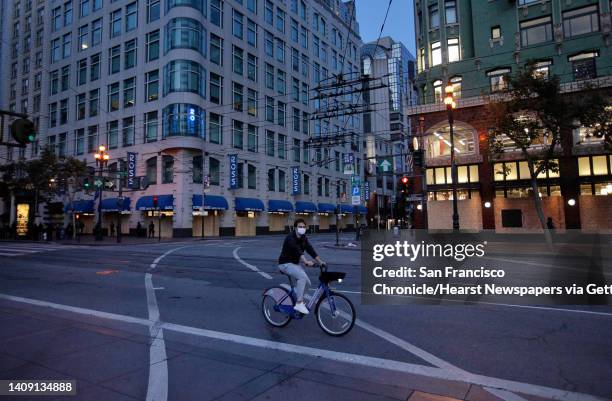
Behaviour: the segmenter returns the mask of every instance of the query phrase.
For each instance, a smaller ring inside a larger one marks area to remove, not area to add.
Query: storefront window
[[[445,126],[435,131],[426,137],[427,158],[432,158],[450,156],[450,134],[449,127]],[[474,142],[475,131],[464,127],[455,125],[454,128],[454,138],[455,154],[458,155],[471,154],[475,153],[475,140]]]

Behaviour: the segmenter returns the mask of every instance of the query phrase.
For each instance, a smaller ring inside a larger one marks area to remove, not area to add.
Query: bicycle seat
[[[320,274],[319,278],[321,282],[327,283],[341,279],[345,279],[346,273],[342,272],[324,272]]]

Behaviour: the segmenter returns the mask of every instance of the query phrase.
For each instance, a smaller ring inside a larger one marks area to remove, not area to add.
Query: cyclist
[[[278,262],[280,271],[292,277],[297,281],[295,290],[297,299],[294,309],[304,314],[310,313],[304,303],[304,293],[307,285],[312,284],[304,270],[299,263],[301,262],[305,265],[310,267],[314,265],[313,261],[306,258],[303,252],[307,252],[320,265],[324,263],[317,254],[305,235],[307,227],[306,223],[304,219],[299,218],[294,221],[294,231],[286,236]]]

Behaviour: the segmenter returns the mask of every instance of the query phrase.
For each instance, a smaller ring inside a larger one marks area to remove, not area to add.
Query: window
[[[135,38],[125,43],[124,52],[125,50],[124,59],[124,68],[127,69],[133,68],[136,64],[137,56],[137,42]]]
[[[88,25],[84,25],[78,28],[78,46],[77,50],[82,51],[88,48],[89,47],[88,34]]]
[[[240,121],[236,120],[232,120],[233,135],[232,136],[232,146],[235,148],[239,149],[243,149],[243,137],[244,132],[243,128],[244,124]]]
[[[248,133],[247,150],[251,152],[258,152],[258,127],[249,124],[248,127]]]
[[[306,49],[308,48],[308,33],[306,27],[302,26],[300,28],[300,43],[303,48]]]
[[[217,159],[211,157],[210,159],[209,157],[209,171],[210,185],[220,185],[220,161]]]
[[[266,96],[266,121],[274,123],[274,98],[270,97],[271,96]]]
[[[119,121],[111,121],[107,123],[107,145],[109,149],[112,149],[117,148],[118,144]]]
[[[293,130],[297,132],[301,131],[300,130],[300,110],[294,107],[293,110],[293,119],[292,117],[293,123]]]
[[[215,73],[211,72],[210,75],[210,94],[209,96],[211,103],[222,104],[223,100],[222,96],[223,90],[223,77]]]
[[[210,143],[223,144],[222,137],[222,128],[223,118],[221,115],[210,113],[209,127],[210,139]]]
[[[206,17],[206,7],[205,9],[206,1],[204,0],[168,0],[166,3],[166,13],[172,8],[179,6],[191,7],[200,11]]]
[[[438,103],[443,101],[443,81],[441,80],[437,80],[433,82],[434,96],[434,103]]]
[[[131,78],[123,81],[123,97],[124,105],[123,103],[124,108],[128,108],[134,106],[135,102],[135,78]]]
[[[454,0],[446,0],[445,3],[445,12],[446,24],[452,24],[457,23],[456,1]]]
[[[210,11],[210,19],[211,23],[219,27],[223,28],[223,0],[211,0]]]
[[[305,112],[302,112],[302,133],[305,135],[309,135],[309,114]]]
[[[498,26],[495,26],[491,27],[491,39],[495,40],[501,38],[501,28],[498,24]]]
[[[269,156],[274,157],[275,155],[275,136],[274,132],[267,130],[266,131],[266,155]]]
[[[70,66],[68,65],[61,68],[61,91],[64,91],[68,90],[69,86],[70,76]]]
[[[87,79],[87,59],[83,59],[78,61],[77,66],[77,85],[82,85],[86,83]]]
[[[91,27],[91,38],[92,38],[91,42],[92,46],[95,46],[101,43],[102,37],[102,18],[100,18],[93,21],[92,20]]]
[[[243,85],[239,84],[236,82],[232,82],[233,105],[234,110],[237,111],[243,111],[244,96],[243,92],[244,88]]]
[[[450,133],[449,126],[445,126],[425,136],[426,156],[428,158],[433,158],[450,156]],[[454,125],[454,135],[455,153],[459,155],[470,154],[475,154],[475,131],[460,125]]]
[[[69,33],[62,36],[62,57],[65,58],[70,57],[71,53],[71,34]]]
[[[72,0],[70,0],[64,3],[64,26],[69,26],[72,22],[73,11],[72,6]]]
[[[96,11],[102,8],[102,4],[103,0],[92,0],[93,2],[93,4],[92,11]]]
[[[569,11],[563,12],[563,21],[564,37],[567,38],[593,32],[599,31],[599,20],[597,5],[589,6]]]
[[[257,24],[249,18],[247,21],[247,43],[251,45],[252,46],[257,47]]]
[[[86,94],[78,94],[76,98],[76,118],[77,120],[81,120],[85,118],[86,116]]]
[[[293,160],[298,163],[300,162],[301,155],[300,148],[300,140],[298,139],[293,139]]]
[[[257,82],[257,65],[258,65],[256,56],[249,53],[248,55],[247,74],[247,78],[255,82]]]
[[[264,18],[265,22],[271,25],[273,24],[273,4],[271,0],[265,0]]]
[[[134,117],[123,118],[123,128],[122,139],[123,147],[129,146],[133,146],[135,141]]]
[[[77,155],[81,155],[84,153],[85,143],[85,130],[83,129],[77,129],[75,133],[75,154]]]
[[[153,70],[145,74],[145,102],[148,102],[157,100],[159,96],[159,70]]]
[[[121,20],[122,16],[121,13],[121,9],[120,9],[113,11],[110,15],[110,36],[111,38],[116,37],[121,35]]]
[[[155,30],[147,34],[146,39],[146,61],[149,62],[155,60],[159,58],[159,30]]]
[[[174,158],[169,155],[162,155],[162,184],[173,183],[174,169]]]
[[[147,23],[157,20],[160,18],[160,0],[147,0]]]
[[[309,175],[305,174],[304,173],[303,182],[303,191],[304,195],[309,195],[310,193],[310,179]]]
[[[265,66],[266,68],[266,87],[270,89],[274,89],[274,67],[266,62]]]
[[[49,120],[49,127],[55,127],[57,124],[57,103],[55,102],[49,104],[49,115],[50,113]]]
[[[247,173],[247,185],[248,189],[256,189],[256,168],[254,165],[248,164]]]
[[[278,173],[278,191],[281,192],[285,192],[286,190],[286,174],[284,170],[279,170]]]
[[[285,126],[286,122],[286,107],[285,103],[278,101],[277,102],[277,124],[281,126]]]
[[[257,91],[249,88],[247,90],[247,111],[249,115],[256,116],[257,114],[257,95],[258,97]]]
[[[90,59],[90,81],[94,81],[99,79],[100,77],[100,63],[101,55],[102,54],[99,53],[92,55]]]
[[[206,35],[206,30],[199,21],[189,18],[174,18],[165,27],[165,42],[164,51],[166,55],[171,49],[185,48],[195,50],[206,56],[206,45],[205,41]]]
[[[292,18],[290,24],[290,33],[291,39],[294,43],[298,43],[299,41],[299,26],[298,21]]]
[[[457,38],[452,38],[447,40],[448,58],[448,62],[455,62],[460,60],[460,54],[459,39]]]
[[[276,10],[276,28],[279,32],[284,33],[285,33],[285,18],[286,14],[284,11],[277,7]]]
[[[195,155],[192,159],[192,182],[202,184],[203,182],[203,156],[201,155]]]
[[[268,170],[268,191],[275,191],[275,172],[276,170],[272,168]]]
[[[114,83],[110,85],[108,85],[108,110],[112,112],[113,111],[119,110],[119,83]]]
[[[252,12],[255,13],[257,13],[257,0],[247,0],[247,9]]]
[[[165,138],[172,136],[189,136],[205,138],[205,114],[203,110],[196,105],[183,103],[172,104],[164,108],[162,112],[163,129],[162,130],[162,137]]]
[[[274,38],[273,36],[270,32],[266,31],[264,33],[265,48],[265,52],[267,56],[273,57],[274,55]]]
[[[297,102],[299,102],[300,98],[299,97],[299,80],[295,78],[293,78],[292,81],[292,99]]]
[[[234,9],[233,11],[232,28],[232,32],[234,36],[240,39],[243,39],[244,35],[244,33],[243,35],[244,29],[243,14],[240,13]]]
[[[243,75],[244,61],[244,50],[236,46],[232,46],[233,64],[233,72],[242,76]]]
[[[507,75],[512,71],[508,68],[497,69],[489,72],[487,74],[490,78],[490,82],[491,92],[496,92],[506,90],[508,87],[508,80]]]
[[[596,63],[595,58],[599,56],[599,52],[587,52],[574,55],[569,57],[568,60],[572,65],[573,76],[575,80],[588,79],[597,78]]]
[[[153,111],[145,113],[144,132],[145,130],[145,142],[153,142],[157,141],[158,133],[158,111]]]
[[[90,117],[94,117],[98,115],[99,107],[99,89],[94,89],[89,92],[89,115]]]
[[[462,77],[452,77],[450,80],[450,85],[452,86],[453,90],[453,95],[455,99],[460,99],[461,97]]]
[[[442,60],[441,45],[439,41],[435,42],[434,41],[431,45],[432,65],[433,66],[438,65],[442,63]]]
[[[276,89],[277,93],[282,95],[286,94],[286,75],[285,71],[278,69],[277,72],[277,76]]]
[[[523,46],[527,46],[550,41],[552,40],[552,29],[551,16],[537,18],[532,20],[520,22],[520,26],[521,42]]]
[[[439,15],[438,4],[429,6],[430,29],[435,29],[439,28],[440,21],[439,20]]]
[[[287,145],[286,141],[287,137],[285,135],[279,134],[278,135],[278,157],[281,159],[286,159],[287,157],[286,153],[287,151],[286,147]]]
[[[61,7],[59,6],[52,10],[52,25],[53,31],[57,31],[61,29],[62,25],[61,11]]]
[[[119,72],[120,70],[120,57],[121,47],[122,46],[118,45],[109,49],[109,74],[113,74]]]
[[[137,25],[137,2],[129,3],[126,7],[126,32],[136,29]]]
[[[62,125],[67,123],[68,119],[68,99],[62,99],[60,102],[60,107],[59,116],[60,114],[59,120],[59,124]]]
[[[189,60],[173,60],[164,66],[164,96],[173,92],[189,92],[196,93],[203,97],[205,96],[205,77],[206,71],[199,63]]]
[[[210,61],[214,63],[219,65],[223,65],[223,40],[219,37],[217,35],[211,34],[210,43]]]
[[[534,68],[533,73],[534,77],[542,79],[548,79],[550,70],[550,66],[552,63],[552,61],[542,61],[535,63],[533,67]]]
[[[60,40],[59,38],[51,41],[51,63],[56,62],[60,60],[61,58]],[[16,68],[15,66],[15,70],[16,72]],[[16,62],[15,65],[16,67]]]

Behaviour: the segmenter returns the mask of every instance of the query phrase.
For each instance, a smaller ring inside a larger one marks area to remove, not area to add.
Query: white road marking
[[[233,255],[235,259],[245,266],[261,275],[263,277],[267,279],[272,279],[272,276],[267,273],[260,270],[255,266],[248,263],[241,259],[238,254],[238,250],[242,247],[238,247],[233,250]]]
[[[184,246],[176,248],[175,248],[168,251],[163,254],[155,259],[151,264],[149,270],[150,271],[155,269],[160,261],[165,257],[174,252],[187,247],[188,246]]]
[[[4,294],[0,294],[0,299],[59,310],[111,320],[153,327],[158,324],[161,329],[245,345],[291,353],[369,367],[414,374],[440,379],[466,382],[494,389],[498,389],[562,401],[606,401],[600,397],[548,387],[468,373],[464,373],[398,361],[355,354],[334,351],[267,340],[230,333],[197,328],[188,326],[170,323],[159,323],[146,319],[60,304]]]
[[[511,392],[509,392],[505,390],[487,387],[484,387],[484,390],[505,401],[529,401],[524,398],[518,395]]]

